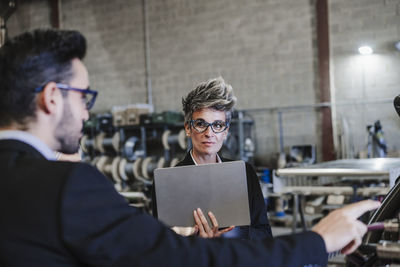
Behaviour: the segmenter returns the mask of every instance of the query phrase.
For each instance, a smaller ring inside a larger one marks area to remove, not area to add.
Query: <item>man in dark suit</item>
[[[371,201],[354,204],[333,212],[308,232],[262,241],[248,241],[215,239],[211,240],[193,237],[186,238],[178,235],[150,216],[129,205],[114,189],[113,185],[93,167],[82,163],[54,161],[54,151],[71,154],[76,152],[82,129],[82,122],[88,118],[88,111],[94,104],[96,92],[89,89],[88,73],[82,61],[86,48],[86,42],[83,36],[75,31],[40,30],[30,33],[26,33],[9,40],[0,50],[0,167],[1,171],[0,186],[0,266],[269,266],[297,266],[326,265],[328,253],[344,248],[346,253],[353,251],[359,245],[367,226],[355,219],[364,212],[378,207],[379,203]]]

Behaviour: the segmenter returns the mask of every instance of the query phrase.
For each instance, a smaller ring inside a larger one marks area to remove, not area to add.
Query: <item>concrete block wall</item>
[[[232,85],[238,100],[237,108],[244,109],[266,108],[310,104],[315,103],[315,84],[313,33],[314,8],[309,1],[246,1],[234,0],[204,1],[149,1],[150,43],[152,58],[151,64],[153,75],[154,105],[159,110],[180,109],[180,98],[196,86],[200,82],[221,75]],[[250,112],[256,121],[257,155],[260,164],[268,164],[279,150],[279,135],[276,112]],[[318,141],[316,132],[308,129],[315,129],[315,118],[309,123],[300,115],[286,117],[284,122],[285,136],[285,143],[289,145],[298,144],[311,135],[310,141],[314,144]],[[307,130],[303,129],[304,124],[310,124]]]
[[[349,125],[349,132],[348,137],[352,140],[355,154],[366,149],[368,135],[365,126],[372,124],[377,120],[381,121],[389,149],[393,151],[400,149],[400,121],[393,108],[392,99],[400,93],[400,77],[399,73],[400,65],[400,52],[395,49],[394,43],[400,40],[400,0],[360,0],[356,1],[336,0],[330,2],[330,32],[332,83],[335,97],[338,104],[336,114],[338,119],[337,123],[340,128],[341,121],[346,120]],[[370,45],[374,51],[374,55],[364,56],[359,55],[357,50],[360,45]]]
[[[314,6],[307,0],[255,1],[224,0],[186,1],[181,0],[159,1],[147,1],[149,24],[151,63],[154,107],[157,111],[170,110],[181,110],[181,97],[202,81],[221,75],[232,85],[239,100],[237,108],[244,109],[277,107],[315,103],[315,89],[313,32]],[[95,110],[100,111],[109,109],[113,105],[142,102],[146,102],[142,1],[69,0],[62,2],[62,27],[78,29],[87,37],[89,45],[86,63],[91,75],[91,86],[101,92]],[[48,0],[36,1],[21,1],[20,7],[8,23],[10,36],[32,28],[50,26]],[[279,151],[279,134],[276,113],[256,112],[252,116],[256,119],[257,155],[264,162]],[[307,139],[314,144],[318,139],[315,130],[315,118],[304,118],[302,114],[292,115],[286,117],[284,121],[285,144],[297,144]],[[46,21],[39,23],[32,19],[21,26],[20,20],[28,10],[40,9],[48,10],[39,16]],[[304,130],[304,124],[310,125]]]
[[[18,7],[16,12],[14,12],[7,22],[8,36],[11,37],[25,31],[33,30],[34,29],[44,27],[49,27],[51,20],[49,9],[48,1],[42,1],[19,1],[17,7]]]
[[[88,48],[85,62],[89,71],[92,88],[100,92],[94,111],[108,111],[112,105],[122,105],[130,103],[143,103],[147,101],[145,82],[145,64],[143,34],[143,16],[141,0],[117,0],[113,1],[99,0],[92,1],[88,0],[61,1],[61,18],[62,28],[80,30],[88,40]],[[47,0],[26,1],[20,0],[16,13],[11,16],[7,24],[10,37],[24,31],[39,27],[46,28],[51,27],[50,18],[50,8]],[[26,17],[27,12],[30,16]]]
[[[257,162],[263,165],[271,165],[279,151],[279,129],[276,108],[318,104],[315,33],[315,1],[303,0],[199,0],[147,0],[151,73],[153,92],[153,101],[156,111],[181,110],[181,98],[202,81],[221,75],[232,85],[239,100],[237,108],[247,109],[256,122]],[[143,27],[143,0],[138,0],[70,0],[62,2],[62,27],[80,30],[87,37],[89,46],[86,63],[91,75],[91,86],[101,92],[95,110],[104,111],[115,105],[146,102],[145,65]],[[389,49],[387,45],[398,37],[398,0],[329,0],[333,82],[336,101],[346,101],[364,97],[375,99],[382,95],[388,98],[396,91],[399,79],[395,72],[399,65],[397,52]],[[387,104],[375,105],[357,105],[337,106],[336,115],[349,121],[356,150],[363,149],[366,123],[372,123],[375,118],[380,118],[389,137],[398,124],[393,111]],[[283,130],[285,146],[304,144],[315,144],[320,152],[319,114],[316,109],[283,110]],[[25,1],[21,0],[18,10],[7,22],[10,36],[32,28],[50,26],[50,10],[47,0]],[[374,76],[368,68],[361,71],[353,66],[356,62],[352,57],[358,43],[372,37],[377,42],[380,53],[386,55],[382,71]],[[388,143],[395,146],[394,140]]]

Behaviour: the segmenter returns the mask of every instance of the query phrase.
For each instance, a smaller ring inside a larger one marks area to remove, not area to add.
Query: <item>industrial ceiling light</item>
[[[397,41],[395,44],[395,48],[400,51],[400,41]]]
[[[373,49],[369,46],[360,46],[358,49],[359,53],[362,55],[369,55],[373,53]]]

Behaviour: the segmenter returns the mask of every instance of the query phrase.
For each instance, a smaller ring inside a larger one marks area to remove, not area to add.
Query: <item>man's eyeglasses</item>
[[[202,133],[206,131],[209,125],[214,133],[219,133],[223,132],[228,128],[229,124],[229,122],[221,121],[214,121],[213,123],[209,123],[203,120],[203,119],[200,119],[196,120],[192,120],[191,119],[190,124],[198,133]]]
[[[56,83],[57,88],[64,90],[70,90],[74,91],[81,92],[83,96],[83,99],[86,109],[89,110],[92,108],[95,102],[98,92],[94,90],[91,90],[90,87],[83,89],[75,88],[71,87],[68,85],[60,83]],[[46,86],[40,86],[35,89],[34,92],[37,93],[41,92],[44,88]]]

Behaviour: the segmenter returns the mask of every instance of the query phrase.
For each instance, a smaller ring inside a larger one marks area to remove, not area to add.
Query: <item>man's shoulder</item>
[[[57,170],[65,172],[66,174],[75,175],[89,174],[96,175],[102,175],[100,171],[98,169],[91,165],[83,162],[79,162],[59,161],[47,161],[48,166],[53,169],[57,171]]]
[[[51,177],[51,179],[64,179],[71,176],[78,176],[82,177],[95,176],[102,176],[102,174],[94,167],[86,163],[78,162],[58,161],[48,160],[41,158],[30,158],[28,157],[21,160],[18,164],[19,166],[23,166],[27,171],[32,170],[36,170],[36,172],[42,173],[42,177]]]
[[[64,185],[75,187],[89,188],[96,187],[113,187],[113,184],[110,179],[109,179],[95,167],[86,163],[79,162],[57,161],[49,161],[42,166],[46,173],[47,178],[58,177]]]

